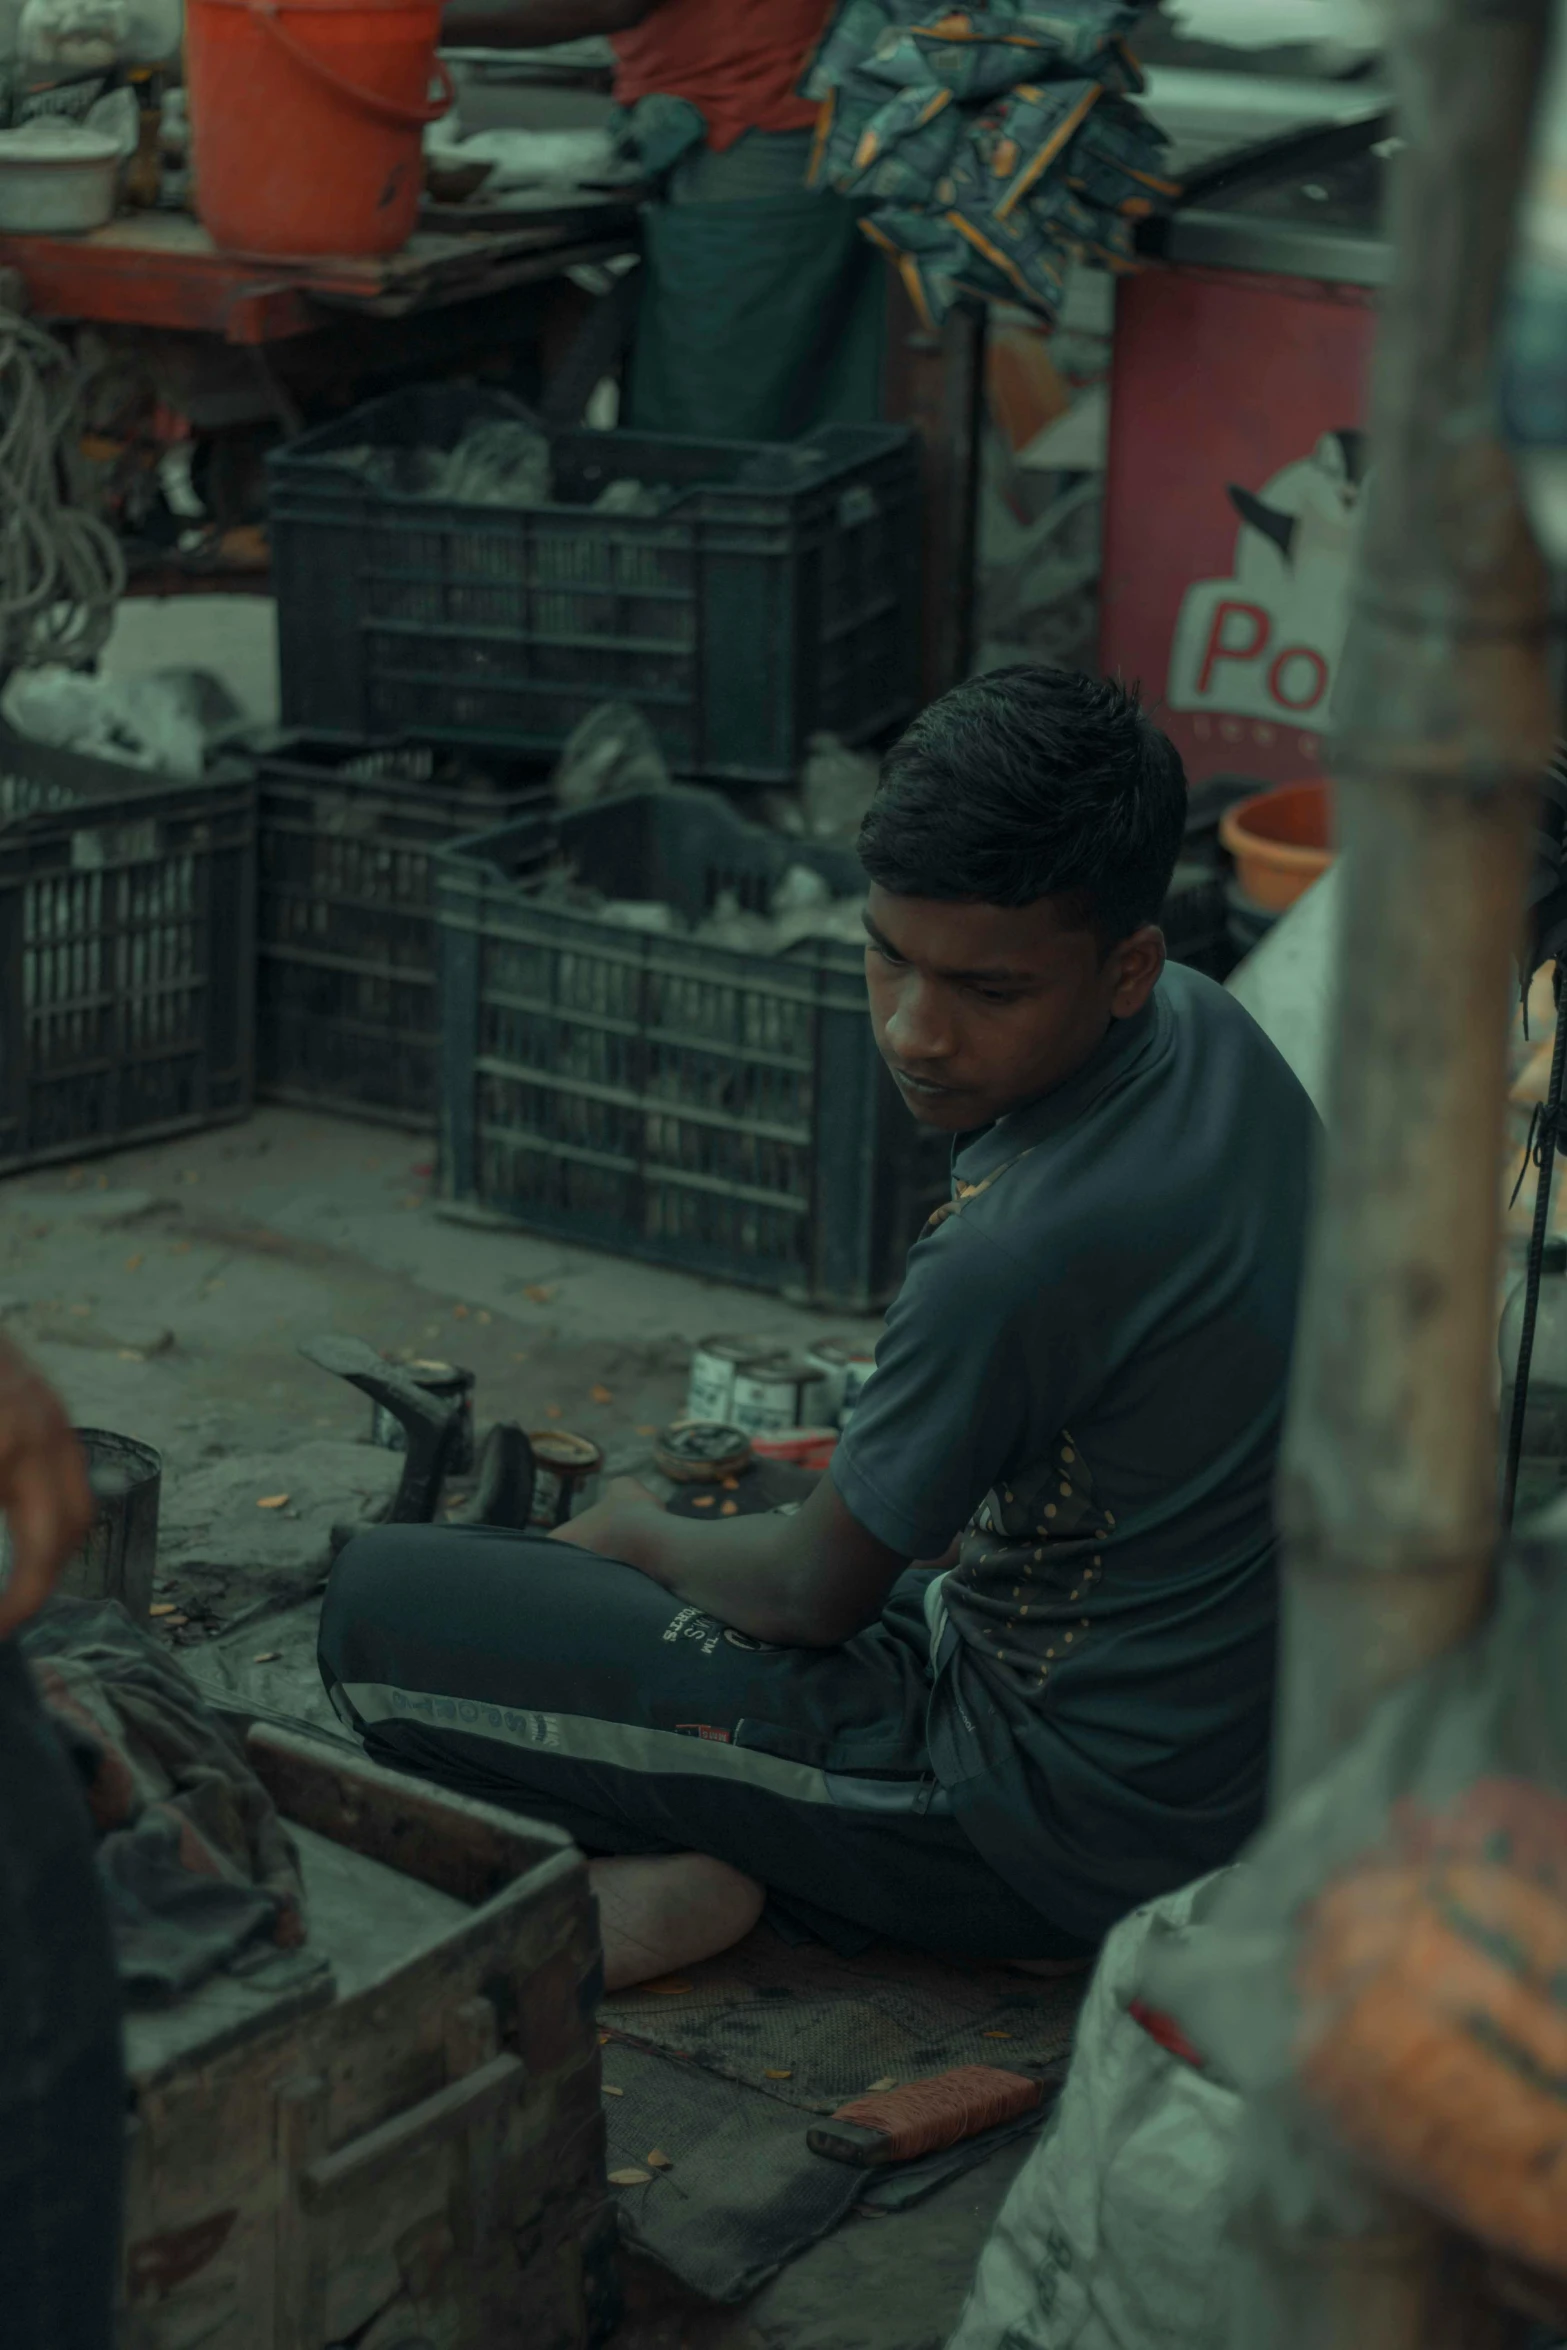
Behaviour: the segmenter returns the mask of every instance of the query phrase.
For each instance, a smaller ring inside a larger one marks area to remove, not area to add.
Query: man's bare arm
[[[7,1521],[11,1551],[10,1576],[0,1594],[0,1639],[10,1634],[43,1604],[68,1557],[91,1529],[93,1504],[84,1458],[62,1404],[36,1370],[6,1341],[0,1338],[0,1512]]]
[[[532,48],[630,30],[649,14],[659,0],[454,0],[443,12],[441,40],[444,47],[505,48]]]
[[[741,1632],[786,1646],[835,1647],[875,1620],[906,1559],[871,1536],[852,1515],[826,1474],[800,1510],[792,1516],[762,1514],[711,1525],[669,1516],[646,1490],[631,1479],[616,1481],[605,1500],[561,1530],[556,1538],[633,1565],[678,1596]]]

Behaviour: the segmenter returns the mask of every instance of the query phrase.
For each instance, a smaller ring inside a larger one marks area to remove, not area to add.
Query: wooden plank
[[[236,343],[253,344],[286,339],[309,331],[319,320],[301,288],[281,273],[262,273],[252,265],[190,254],[181,249],[135,251],[105,242],[110,232],[87,238],[0,237],[0,265],[14,267],[21,277],[32,312],[41,319],[68,319],[216,334]]]
[[[233,2047],[254,2043],[259,2034],[270,2033],[333,2004],[338,1995],[331,1971],[325,1967],[282,1989],[257,1987],[248,1977],[219,1972],[172,2007],[128,2010],[124,2022],[125,2069],[132,2088],[140,2093],[189,2061],[213,2062]]]
[[[505,2053],[336,2151],[306,2164],[300,2173],[299,2190],[306,2211],[330,2211],[375,2189],[412,2155],[444,2143],[481,2123],[496,2109],[517,2098],[526,2080],[526,2069],[517,2057]]]
[[[269,1728],[252,1733],[251,1755],[308,1847],[324,1834],[346,1864],[338,1895],[396,1868],[419,1898],[385,1908],[386,1967],[375,1972],[375,1933],[363,1935],[356,1990],[308,2013],[262,2011],[247,2031],[189,2050],[138,2090],[136,2140],[128,2184],[122,2350],[312,2350],[343,2338],[390,2344],[410,2331],[449,2350],[586,2350],[588,2305],[607,2247],[595,2003],[600,1969],[596,1919],[583,1862],[565,1836],[386,1771],[321,1741]],[[419,1947],[442,1894],[463,1902],[447,1930]]]
[[[601,262],[633,249],[634,238],[601,236],[567,245],[554,240],[518,247],[516,240],[504,240],[510,250],[491,249],[474,253],[467,268],[451,267],[415,278],[392,279],[368,293],[335,284],[313,285],[310,291],[319,319],[339,310],[382,318],[396,319],[494,295],[559,276],[567,270],[589,263]],[[489,240],[471,240],[473,246],[488,245]]]
[[[569,1836],[550,1824],[530,1821],[376,1765],[347,1751],[277,1727],[257,1724],[247,1738],[247,1757],[285,1817],[468,1903],[482,1903],[517,1878],[549,1860],[576,1854]]]
[[[153,212],[130,215],[84,237],[0,236],[0,266],[17,270],[35,316],[218,334],[231,343],[256,346],[316,331],[334,311],[345,307],[391,317],[499,291],[633,249],[636,239],[635,209],[616,196],[523,226],[460,235],[421,232],[399,253],[381,258],[329,257],[296,262],[249,259],[220,251],[202,226],[187,215]]]
[[[281,2084],[276,2105],[276,2153],[279,2176],[276,2203],[276,2272],[273,2350],[324,2350],[324,2277],[321,2239],[302,2210],[297,2185],[326,2136],[327,2085],[321,2075],[300,2075]]]

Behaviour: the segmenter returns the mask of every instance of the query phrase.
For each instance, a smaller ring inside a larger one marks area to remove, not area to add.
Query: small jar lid
[[[746,1432],[727,1423],[684,1419],[660,1431],[654,1446],[655,1463],[665,1476],[678,1483],[717,1483],[744,1473],[752,1462],[752,1445]]]
[[[602,1464],[603,1455],[599,1446],[584,1436],[563,1429],[529,1430],[528,1439],[537,1460],[558,1474],[576,1477],[595,1472]]]

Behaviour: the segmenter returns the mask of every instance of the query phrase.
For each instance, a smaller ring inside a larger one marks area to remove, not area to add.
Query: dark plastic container
[[[157,1558],[162,1460],[160,1452],[126,1435],[81,1427],[75,1432],[86,1456],[95,1505],[94,1523],[86,1540],[61,1573],[60,1589],[79,1598],[120,1600],[136,1623],[149,1619]]]
[[[242,766],[223,766],[198,783],[180,783],[121,764],[37,744],[0,727],[0,1174],[175,1134],[247,1115],[253,1099],[255,832],[252,781]]]
[[[259,863],[257,1053],[258,1089],[265,1097],[433,1131],[436,1124],[438,1035],[433,855],[441,844],[514,815],[542,797],[542,770],[513,753],[467,754],[404,741],[375,743],[286,733],[255,747]]]
[[[947,1189],[949,1140],[915,1127],[879,1060],[868,1019],[861,952],[837,943],[803,945],[787,955],[750,954],[693,939],[635,932],[541,899],[535,878],[540,828],[527,821],[444,849],[438,857],[443,1053],[442,1163],[445,1192],[539,1231],[851,1312],[877,1308],[897,1289],[907,1249]],[[750,825],[712,796],[680,789],[623,797],[559,819],[559,842],[581,879],[611,897],[664,900],[692,920],[712,911],[722,891],[758,911],[790,865],[811,864],[845,895],[864,886],[856,858]]]
[[[918,484],[915,436],[901,426],[828,427],[789,447],[574,429],[554,436],[555,504],[531,508],[460,504],[384,489],[340,461],[344,451],[452,449],[475,424],[524,415],[504,394],[435,386],[390,394],[276,452],[269,461],[271,536],[285,721],[362,736],[402,734],[552,753],[598,704],[625,701],[645,713],[675,774],[736,782],[781,783],[794,778],[816,729],[858,744],[901,722],[914,706],[918,636]],[[594,503],[611,484],[631,480],[670,492],[660,513],[598,512]]]

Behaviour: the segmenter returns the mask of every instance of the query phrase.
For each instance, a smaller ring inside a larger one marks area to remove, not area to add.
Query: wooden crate
[[[133,2100],[120,2350],[319,2350],[351,2340],[357,2350],[587,2350],[614,2321],[614,2231],[605,2191],[596,2007],[602,1979],[596,1920],[583,1861],[565,1834],[371,1765],[348,1748],[256,1724],[246,1750],[301,1846],[313,1943],[332,1959],[332,1972],[278,1990],[225,1973],[172,2011],[133,2014],[126,2029]]]

